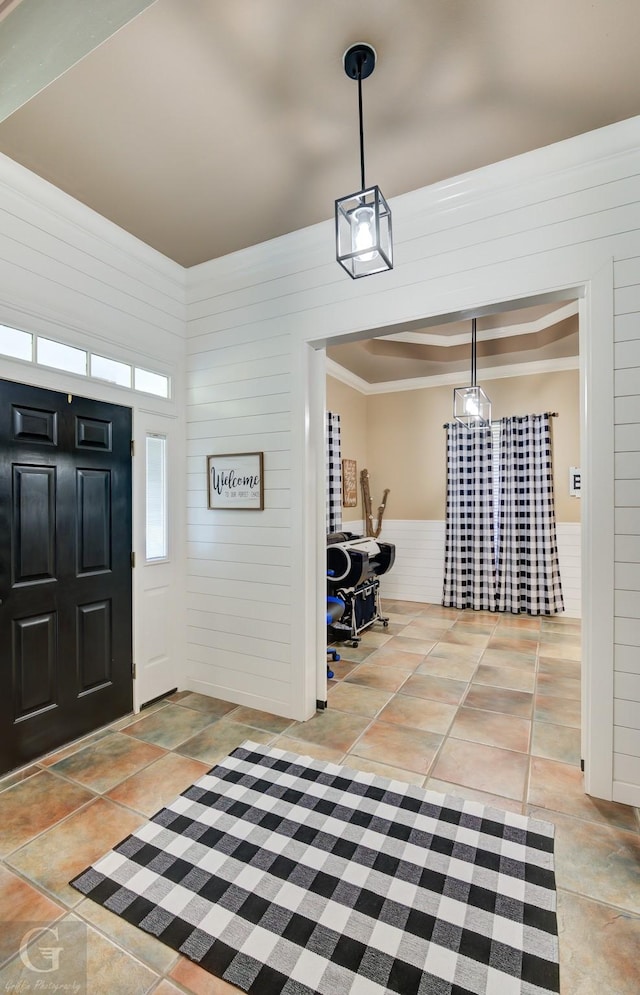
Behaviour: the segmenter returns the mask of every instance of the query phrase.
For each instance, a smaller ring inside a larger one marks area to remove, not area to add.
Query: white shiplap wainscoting
[[[380,538],[396,545],[396,559],[392,570],[381,578],[381,595],[383,599],[403,600],[436,604],[440,604],[442,599],[445,537],[445,521],[434,521],[385,520]],[[557,523],[558,549],[566,617],[581,618],[581,604],[580,523]]]

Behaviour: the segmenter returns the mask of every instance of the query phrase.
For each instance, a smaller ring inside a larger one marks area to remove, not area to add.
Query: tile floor
[[[562,995],[637,995],[640,990],[640,826],[635,809],[590,798],[583,793],[580,769],[580,624],[569,620],[513,618],[402,602],[387,602],[388,630],[376,624],[357,649],[343,647],[328,691],[329,709],[300,724],[189,692],[180,692],[136,716],[129,717],[0,781],[0,991],[19,991],[24,969],[15,952],[28,923],[83,923],[87,931],[88,990],[94,995],[195,993],[199,995],[231,995],[236,990],[69,888],[68,881],[246,738],[478,799],[510,810],[530,812],[555,823]]]

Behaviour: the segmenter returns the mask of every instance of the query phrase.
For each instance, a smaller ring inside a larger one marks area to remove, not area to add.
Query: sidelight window
[[[166,437],[157,435],[147,435],[146,442],[146,561],[167,559],[168,554],[167,478],[166,467]]]

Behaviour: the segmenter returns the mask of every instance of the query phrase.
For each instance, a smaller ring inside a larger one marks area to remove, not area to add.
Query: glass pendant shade
[[[393,263],[391,211],[377,185],[339,199],[335,203],[336,235],[336,250],[337,260],[350,275],[354,279],[392,269]]]
[[[474,385],[454,389],[454,418],[470,430],[491,424],[491,402],[481,387]]]

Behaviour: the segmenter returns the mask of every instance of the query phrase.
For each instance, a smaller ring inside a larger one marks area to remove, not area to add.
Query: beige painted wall
[[[386,487],[390,489],[386,511],[388,519],[443,520],[445,516],[446,486],[446,433],[442,426],[452,418],[452,387],[441,387],[366,396],[328,377],[327,394],[328,409],[340,412],[344,457],[358,458],[358,472],[362,467],[360,458],[367,460],[370,473],[372,503],[376,508]],[[492,401],[492,418],[556,410],[560,416],[552,421],[553,436],[556,515],[559,522],[580,522],[580,499],[568,496],[569,466],[580,466],[579,371],[564,371],[554,373],[492,380],[482,384]],[[343,509],[344,521],[362,518],[359,495],[359,508]],[[363,457],[353,456],[348,449],[356,446]]]
[[[326,404],[327,410],[341,415],[341,454],[343,458],[355,459],[357,463],[358,487],[356,508],[342,508],[343,523],[354,521],[362,521],[363,515],[359,479],[360,470],[368,467],[368,435],[369,431],[366,396],[331,377],[327,377],[326,394]]]

